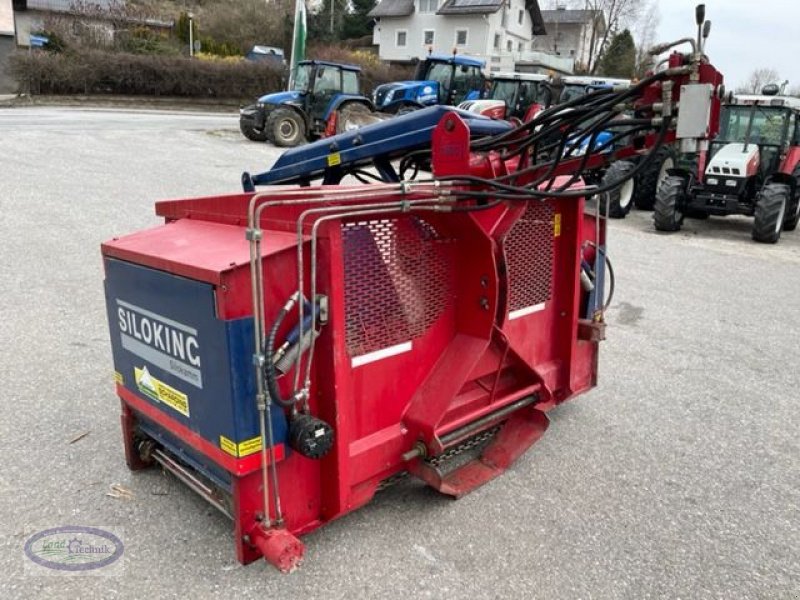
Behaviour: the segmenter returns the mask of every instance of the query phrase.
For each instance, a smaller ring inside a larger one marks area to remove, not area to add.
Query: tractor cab
[[[721,108],[719,135],[710,143],[706,164],[698,174],[673,170],[659,189],[654,216],[656,228],[665,231],[674,231],[680,228],[684,216],[703,218],[711,215],[722,216],[737,214],[753,217],[752,238],[761,243],[776,243],[784,231],[793,231],[800,220],[800,99],[779,95],[778,85],[765,86],[760,95],[742,95],[731,97]]]
[[[623,86],[630,86],[631,81],[627,79],[612,78],[585,76],[568,76],[561,78],[562,90],[557,103],[561,104],[583,96],[595,90]]]
[[[290,90],[263,95],[256,103],[240,110],[240,127],[244,135],[254,141],[269,141],[279,146],[295,146],[305,141],[319,137],[323,134],[329,117],[335,111],[355,104],[367,111],[372,110],[371,102],[360,93],[360,70],[359,66],[315,60],[308,60],[299,62]]]
[[[549,76],[542,74],[514,73],[498,73],[492,76],[492,83],[487,98],[494,100],[502,100],[505,104],[505,114],[506,118],[514,117],[523,119],[530,108],[535,105],[545,108],[551,104],[551,90],[548,84]]]
[[[796,98],[765,95],[740,95],[724,106],[721,113],[719,135],[709,146],[709,160],[705,173],[705,183],[710,186],[719,186],[721,191],[749,194],[761,187],[772,174],[780,170],[780,164],[789,147],[798,145],[797,125],[800,113],[800,99]]]
[[[431,54],[418,63],[414,80],[387,83],[376,87],[373,93],[373,99],[377,110],[389,113],[435,105],[448,105],[455,106],[465,100],[480,98],[485,79],[482,72],[485,65],[484,61],[460,55],[447,55]]]

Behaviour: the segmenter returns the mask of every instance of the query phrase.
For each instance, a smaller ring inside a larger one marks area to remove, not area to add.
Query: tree
[[[753,71],[747,80],[736,89],[736,93],[753,94],[759,94],[764,86],[770,83],[781,83],[780,76],[777,70],[770,68],[760,68]]]
[[[371,30],[370,26],[371,18],[367,16],[368,12],[373,9],[377,1],[373,0],[351,0],[352,11],[344,16],[344,21],[342,30],[341,39],[348,39],[359,38],[370,34]]]
[[[641,79],[653,65],[653,58],[649,54],[649,50],[657,43],[656,33],[660,20],[660,14],[657,2],[653,2],[647,11],[642,14],[633,33],[636,44],[636,59],[635,76]]]
[[[292,24],[295,5],[293,1],[279,0],[266,5],[264,0],[236,0],[234,1],[209,3],[195,19],[195,34],[198,39],[202,36],[212,39],[217,43],[239,48],[241,53],[246,53],[256,44],[261,44],[287,48],[291,45]]]
[[[636,48],[633,37],[627,28],[620,33],[614,36],[611,41],[599,64],[599,68],[600,74],[611,77],[629,78],[633,77],[636,64]]]
[[[582,67],[589,73],[594,74],[598,69],[601,56],[616,33],[625,28],[633,29],[648,12],[654,0],[551,0],[548,6],[565,5],[573,9],[590,10],[592,17],[587,25],[589,29],[589,47],[587,63]]]

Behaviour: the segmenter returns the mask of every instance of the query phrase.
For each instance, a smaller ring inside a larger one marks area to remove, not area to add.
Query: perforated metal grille
[[[429,222],[416,217],[410,217],[342,223],[345,285],[346,339],[349,356],[358,356],[412,340],[423,335],[453,300],[453,270],[449,248],[452,242],[442,237]]]
[[[537,305],[550,299],[552,292],[554,245],[554,211],[552,205],[538,202],[531,202],[522,217],[512,228],[505,240],[505,249],[510,286],[509,310],[513,311]]]

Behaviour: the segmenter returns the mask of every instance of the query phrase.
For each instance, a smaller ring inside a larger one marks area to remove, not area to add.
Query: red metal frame
[[[605,225],[586,215],[582,198],[534,201],[545,217],[528,217],[529,202],[509,202],[478,212],[418,213],[416,225],[437,233],[432,253],[446,264],[450,280],[429,325],[397,353],[362,365],[354,363],[347,341],[354,315],[370,298],[346,299],[345,287],[353,256],[345,252],[341,221],[331,221],[321,226],[318,259],[318,291],[330,298],[330,315],[316,346],[310,403],[312,413],[335,427],[333,451],[318,461],[276,448],[276,464],[285,521],[272,529],[263,526],[263,489],[258,456],[234,459],[119,385],[126,459],[132,470],[145,467],[134,446],[137,417],[149,419],[231,473],[236,553],[243,564],[263,556],[284,571],[297,567],[304,551],[298,537],[369,502],[382,480],[407,470],[441,492],[457,498],[502,473],[542,435],[549,424],[545,413],[558,404],[592,388],[597,382],[598,342],[604,338],[602,318],[584,318],[586,297],[579,281],[587,242],[605,244]],[[251,193],[160,202],[156,208],[167,224],[103,244],[103,254],[216,285],[218,319],[234,319],[252,315],[246,220]],[[271,322],[287,297],[297,288],[295,223],[307,205],[267,208],[262,215],[267,322]],[[433,135],[433,169],[436,176],[469,174],[494,177],[519,167],[514,161],[504,162],[497,153],[471,155],[467,126],[454,112],[445,116]],[[499,425],[499,431],[479,457],[447,475],[423,460],[452,448],[470,436]],[[421,184],[404,193],[389,185],[370,185],[372,204],[428,199],[438,194],[434,186]],[[399,253],[392,286],[408,288],[421,305],[428,301],[426,281],[403,269],[417,258]],[[292,197],[345,208],[355,202],[322,186],[292,191]],[[514,310],[510,299],[523,286],[550,277],[540,303]],[[361,264],[367,291],[379,288],[386,271]],[[530,238],[533,263],[513,253],[512,237]],[[564,161],[557,174],[569,173],[579,161]],[[719,75],[709,66],[700,79],[713,79]],[[600,166],[608,157],[591,158],[587,167]],[[532,181],[540,172],[529,172],[516,183]],[[660,84],[646,94],[660,101]],[[285,198],[277,187],[270,199]],[[403,314],[416,310],[412,301]],[[398,213],[390,219],[411,218]],[[311,218],[304,230],[310,234]]]

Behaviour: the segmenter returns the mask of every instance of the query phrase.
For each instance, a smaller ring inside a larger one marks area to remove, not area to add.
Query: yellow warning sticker
[[[157,402],[165,404],[186,417],[190,417],[188,396],[178,390],[159,380],[151,374],[150,374],[146,366],[141,369],[134,367],[134,373],[136,384],[140,392]]]
[[[120,385],[124,385],[124,378],[122,374],[118,371],[114,371],[114,379],[116,383]]]
[[[220,448],[227,453],[235,457],[244,457],[260,451],[262,446],[260,437],[256,437],[243,441],[238,444],[224,436],[220,435]]]
[[[236,443],[229,439],[224,436],[220,435],[219,439],[220,441],[220,448],[227,453],[235,457],[237,456],[237,447]]]
[[[554,237],[557,237],[561,235],[561,227],[562,217],[561,213],[556,213],[554,216]]]
[[[238,444],[238,453],[239,457],[243,457],[260,451],[262,447],[261,440],[260,436],[243,441]]]
[[[327,163],[329,167],[341,165],[341,156],[339,152],[331,153],[327,158]]]

